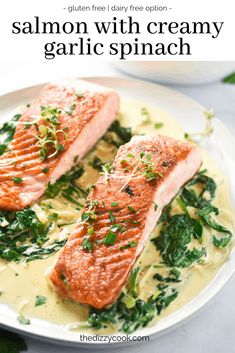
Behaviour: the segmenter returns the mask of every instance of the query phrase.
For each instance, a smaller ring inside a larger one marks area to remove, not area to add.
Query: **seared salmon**
[[[80,220],[61,253],[55,266],[51,273],[50,278],[59,294],[83,304],[88,304],[96,308],[102,308],[116,301],[138,257],[142,251],[161,214],[163,207],[169,203],[179,190],[197,171],[201,164],[201,157],[198,147],[192,144],[180,141],[164,136],[158,135],[157,137],[137,136],[133,137],[130,142],[122,146],[117,154],[112,168],[108,168],[104,174],[99,179],[88,200]]]
[[[61,176],[71,169],[74,164],[83,157],[102,136],[114,120],[119,108],[119,98],[118,94],[104,87],[80,80],[58,84],[49,84],[45,86],[38,98],[34,100],[18,121],[13,140],[7,150],[0,158],[0,209],[11,210],[18,210],[24,208],[42,196],[49,182],[52,184]]]

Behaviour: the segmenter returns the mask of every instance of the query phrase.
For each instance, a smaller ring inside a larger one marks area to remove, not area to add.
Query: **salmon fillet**
[[[84,304],[88,304],[96,308],[102,308],[116,301],[136,260],[142,251],[161,214],[163,207],[169,203],[179,190],[197,171],[201,164],[201,157],[198,147],[188,143],[175,140],[165,136],[158,135],[158,137],[134,136],[131,141],[120,148],[116,156],[113,167],[109,174],[100,176],[97,183],[88,200],[80,220],[61,253],[55,266],[50,275],[51,280],[59,294],[63,296]]]
[[[74,164],[83,157],[102,136],[114,120],[119,107],[119,95],[105,87],[79,80],[56,84],[47,84],[39,96],[22,115],[18,122],[13,140],[8,149],[0,158],[0,209],[11,210],[18,210],[24,208],[42,196],[49,182],[53,184],[57,179],[71,169]]]

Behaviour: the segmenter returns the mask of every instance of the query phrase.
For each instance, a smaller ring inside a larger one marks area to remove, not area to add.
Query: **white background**
[[[176,41],[179,35],[153,35],[147,34],[144,30],[147,22],[154,21],[175,21],[179,22],[186,21],[219,21],[223,21],[224,23],[221,33],[217,39],[212,39],[210,35],[185,35],[185,40],[191,42],[192,56],[181,56],[179,60],[235,60],[234,31],[235,33],[234,10],[234,4],[233,0],[199,0],[195,1],[181,0],[144,0],[101,0],[97,1],[91,0],[42,0],[38,1],[26,0],[5,0],[1,2],[0,21],[1,50],[0,65],[6,67],[9,65],[17,65],[21,63],[39,63],[46,62],[44,55],[44,47],[45,43],[54,41],[59,42],[77,42],[79,35],[66,35],[24,34],[12,35],[12,23],[16,21],[33,21],[33,16],[39,16],[42,21],[59,21],[63,22],[70,21],[86,21],[91,33],[88,35],[94,43],[102,41],[106,42],[106,46],[111,42],[129,42],[136,38],[136,34],[130,35],[99,35],[95,34],[93,21],[110,20],[115,16],[119,19],[132,14],[134,20],[138,20],[143,30],[142,34],[138,35],[139,41],[156,43],[159,42],[169,42]],[[167,12],[137,12],[133,13],[113,12],[93,12],[89,13],[83,12],[77,12],[69,13],[64,9],[71,5],[91,5],[95,3],[97,5],[128,5],[132,4],[137,5],[161,5],[173,8]],[[60,56],[53,60],[58,63],[68,65],[75,64],[79,65],[80,60],[91,60],[90,56],[84,57],[75,55],[73,56]],[[146,56],[145,60],[177,60],[177,56]],[[111,58],[106,55],[100,57],[96,57],[97,60],[116,60],[119,58],[114,56]],[[143,60],[143,57],[129,55],[128,60]]]

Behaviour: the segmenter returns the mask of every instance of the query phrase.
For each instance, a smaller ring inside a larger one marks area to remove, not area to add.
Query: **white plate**
[[[205,109],[193,100],[175,91],[160,85],[153,84],[138,80],[100,77],[86,79],[96,83],[108,86],[114,89],[125,99],[135,99],[143,101],[152,105],[158,106],[172,115],[183,125],[186,131],[201,131],[204,127],[204,122],[203,113]],[[160,321],[154,326],[145,328],[135,332],[134,335],[147,335],[156,337],[171,330],[202,308],[209,300],[213,298],[229,279],[233,273],[235,268],[235,252],[232,252],[228,260],[222,267],[214,279],[200,294],[179,310]],[[102,346],[104,343],[99,342],[95,343],[84,343],[80,341],[80,337],[78,333],[73,333],[65,329],[61,326],[52,324],[38,319],[31,319],[31,325],[25,326],[20,325],[16,320],[17,314],[7,306],[2,304],[0,307],[0,324],[7,329],[18,331],[37,338],[66,345],[79,346]],[[227,174],[231,181],[235,179],[235,155],[234,150],[235,146],[233,137],[222,123],[215,121],[215,133],[214,137],[208,140],[205,147]],[[36,97],[44,84],[41,84],[36,86],[24,88],[4,95],[0,97],[0,120],[7,120],[8,116],[14,108],[21,104],[30,102]],[[230,183],[233,196],[233,201],[235,206],[235,190],[234,183]]]

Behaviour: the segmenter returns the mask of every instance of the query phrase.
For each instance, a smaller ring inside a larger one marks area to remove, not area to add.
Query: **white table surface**
[[[131,347],[115,348],[108,347],[108,351],[118,352],[141,353],[141,352],[148,353],[156,352],[163,353],[235,353],[235,275],[229,282],[208,307],[173,332],[144,344],[139,344]],[[76,67],[62,68],[54,63],[35,68],[34,65],[21,66],[13,70],[8,69],[4,72],[0,72],[0,94],[6,91],[10,91],[12,87],[20,87],[54,79],[59,77],[88,76],[125,76],[119,72],[115,70],[112,64],[104,62],[97,62],[89,63],[81,62]],[[197,86],[175,86],[172,87],[193,98],[203,105],[208,108],[213,108],[216,114],[229,128],[235,136],[235,85],[224,84],[220,82],[210,84]],[[94,350],[70,348],[53,345],[26,338],[29,353],[45,353],[54,352],[58,353],[93,352],[99,352],[99,349]]]

